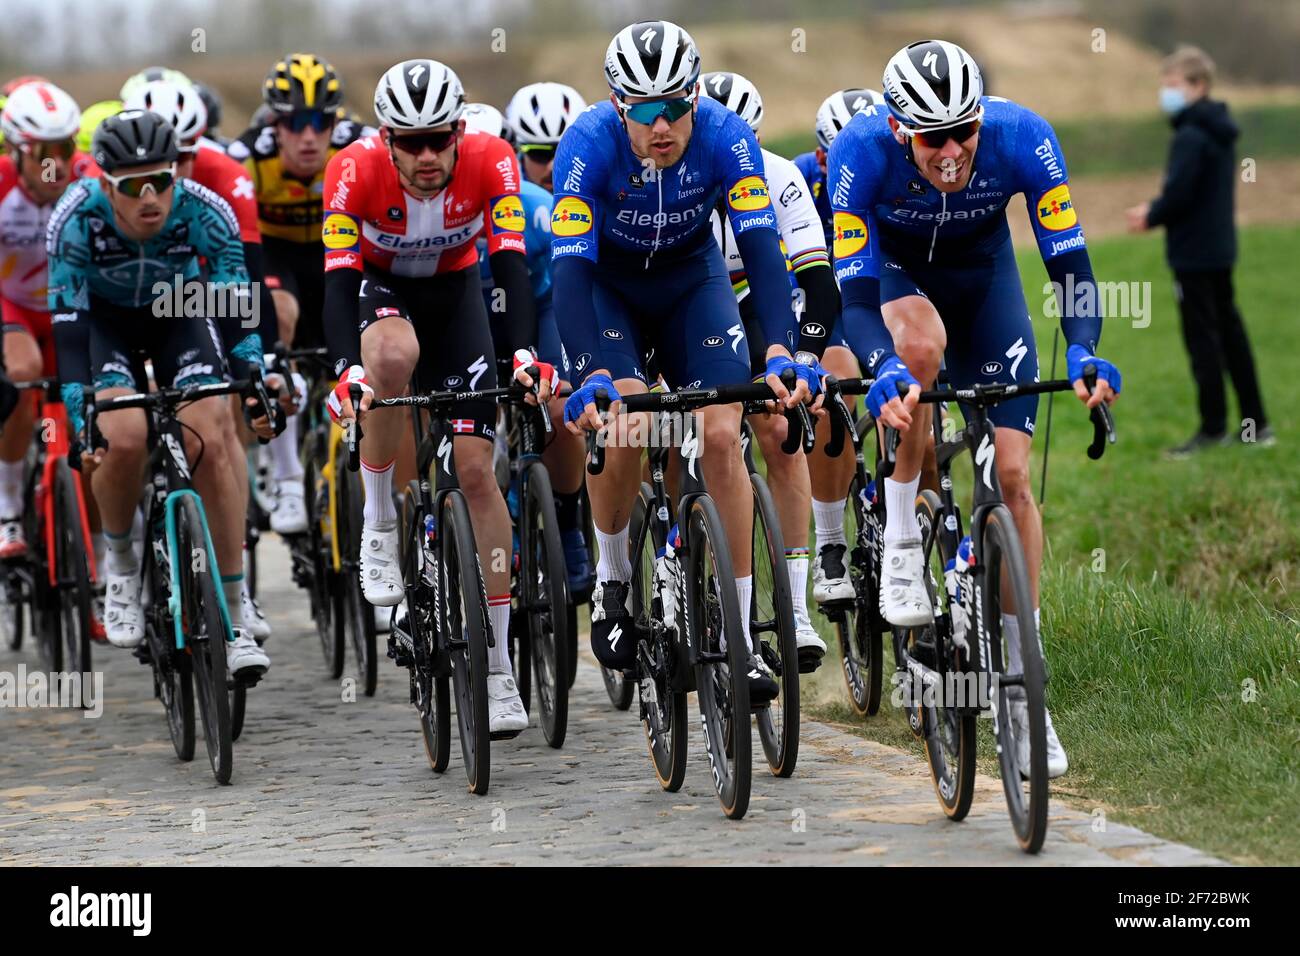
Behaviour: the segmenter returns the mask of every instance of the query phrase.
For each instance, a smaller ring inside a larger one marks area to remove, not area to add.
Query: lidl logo
[[[728,193],[728,203],[731,208],[738,211],[751,211],[765,208],[770,205],[769,190],[762,178],[757,176],[748,176],[737,182]]]
[[[864,221],[856,215],[837,211],[834,215],[834,229],[833,254],[836,260],[845,258],[858,252],[866,246],[868,241],[868,230]]]
[[[552,233],[562,237],[582,235],[591,231],[593,224],[592,211],[586,202],[576,197],[565,197],[555,205],[551,219]]]
[[[1062,184],[1048,191],[1037,203],[1037,214],[1039,222],[1047,229],[1054,231],[1060,231],[1077,225],[1077,217],[1070,195],[1068,185]]]
[[[327,216],[322,227],[322,239],[325,246],[329,249],[336,250],[356,248],[359,236],[359,232],[355,220],[344,214],[333,213]]]
[[[500,198],[493,205],[491,215],[493,227],[496,232],[506,231],[522,233],[525,227],[525,212],[521,199],[516,195],[508,195]]]

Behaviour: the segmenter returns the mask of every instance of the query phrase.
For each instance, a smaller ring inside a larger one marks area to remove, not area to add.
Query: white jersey
[[[762,148],[764,167],[781,240],[781,247],[794,285],[793,273],[815,263],[830,264],[820,218],[806,181],[793,162]],[[720,219],[715,209],[711,222],[715,238],[723,252],[737,301],[744,299],[749,291],[745,269],[728,218]]]

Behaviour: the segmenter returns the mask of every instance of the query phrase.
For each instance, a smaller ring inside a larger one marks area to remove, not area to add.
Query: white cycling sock
[[[303,478],[303,469],[298,454],[298,426],[299,416],[295,414],[287,418],[284,431],[270,442],[268,446],[273,465],[272,476],[276,482],[290,482]]]
[[[232,628],[242,628],[244,623],[243,617],[242,594],[244,583],[244,575],[242,573],[235,575],[221,576],[221,585],[229,614]]]
[[[392,496],[393,475],[395,467],[395,458],[381,466],[376,467],[362,460],[361,469],[365,498],[363,518],[365,524],[373,526],[389,522],[396,522],[397,515]]]
[[[490,620],[495,646],[489,648],[489,673],[498,674],[512,674],[512,667],[509,655],[509,643],[508,632],[511,607],[509,593],[496,596],[489,596],[488,601]]]
[[[107,539],[104,533],[102,531],[92,533],[92,547],[94,556],[96,572],[99,586],[103,587],[103,576],[105,572],[105,564],[108,547]]]
[[[884,542],[886,546],[899,544],[910,541],[921,542],[920,528],[915,515],[915,500],[920,478],[919,474],[908,482],[899,482],[889,478],[884,479],[886,515],[886,526],[884,532]]]
[[[736,586],[742,632],[747,645],[752,647],[749,630],[750,618],[750,611],[753,592],[753,574],[736,578]]]
[[[807,548],[792,548],[785,551],[787,572],[789,576],[793,608],[796,624],[808,620],[807,603],[807,582],[809,563],[809,553]]]
[[[1003,641],[1007,659],[1007,668],[1010,673],[1020,673],[1023,667],[1020,643],[1019,621],[1016,615],[1004,613],[1001,616]],[[1040,619],[1040,609],[1036,608],[1034,612],[1035,628],[1039,635],[1040,655],[1042,650]]]
[[[847,497],[834,501],[826,502],[813,499],[812,504],[815,523],[817,552],[827,545],[838,544],[846,545],[844,526],[844,515],[847,503]]]
[[[622,530],[609,535],[596,528],[595,533],[598,545],[597,581],[602,582],[610,581],[627,582],[631,577],[631,562],[628,554],[629,526],[625,526]]]
[[[19,517],[22,512],[22,490],[24,466],[24,459],[13,462],[0,461],[0,517],[6,518]]]
[[[127,575],[132,574],[138,570],[139,566],[138,558],[135,551],[133,537],[130,532],[118,535],[105,531],[104,535],[107,547],[105,566],[106,572],[116,575]]]

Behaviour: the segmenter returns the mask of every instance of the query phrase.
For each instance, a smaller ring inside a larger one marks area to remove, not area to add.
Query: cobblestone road
[[[1097,833],[1089,816],[1054,802],[1048,842],[1039,858],[1028,858],[1016,849],[999,784],[982,778],[968,821],[952,825],[940,812],[925,768],[914,757],[819,724],[805,723],[798,770],[791,780],[778,780],[756,766],[750,814],[740,823],[724,820],[710,784],[702,742],[694,735],[686,783],[678,794],[663,794],[656,785],[635,713],[618,713],[609,705],[593,660],[585,656],[573,691],[568,739],[561,750],[549,749],[536,725],[517,739],[493,746],[491,790],[484,798],[468,794],[456,742],[449,772],[437,777],[429,771],[414,710],[407,703],[405,675],[383,659],[378,696],[346,703],[340,685],[327,679],[302,593],[291,587],[284,549],[272,535],[262,545],[264,601],[275,631],[268,645],[274,663],[268,678],[250,694],[247,727],[235,747],[233,786],[216,786],[199,741],[196,761],[180,764],[169,741],[161,705],[150,697],[149,673],[126,652],[96,646],[96,665],[104,671],[104,712],[98,720],[68,711],[0,708],[0,864],[263,864],[427,864],[433,862],[512,864],[782,863],[827,864],[1195,865],[1218,862],[1204,854],[1113,823]],[[0,649],[0,672],[39,667],[31,642],[20,653]]]

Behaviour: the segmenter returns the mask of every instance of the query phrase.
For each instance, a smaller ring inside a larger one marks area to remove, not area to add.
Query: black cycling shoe
[[[590,640],[593,652],[601,664],[609,669],[621,671],[635,667],[637,640],[629,607],[630,597],[630,585],[626,582],[607,581],[598,583],[593,591],[592,598],[593,608]]]
[[[750,705],[751,709],[765,706],[778,697],[780,688],[769,666],[759,658],[751,654],[748,659],[746,669],[748,681]]]

